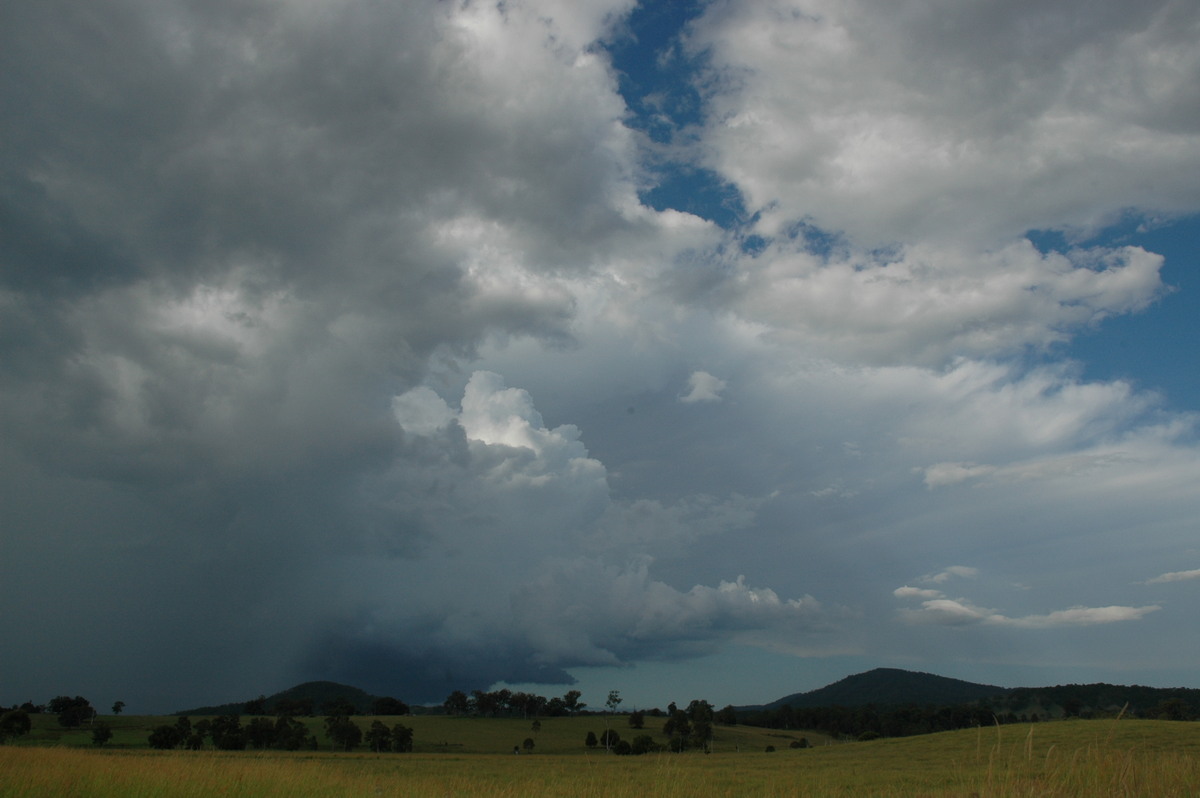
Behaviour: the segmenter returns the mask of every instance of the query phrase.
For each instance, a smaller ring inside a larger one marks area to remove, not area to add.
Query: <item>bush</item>
[[[101,722],[96,722],[92,728],[92,743],[97,746],[102,746],[112,738],[113,734],[111,728],[107,723]]]
[[[27,711],[19,709],[4,712],[0,717],[0,744],[4,743],[7,739],[28,734],[31,729],[32,722]]]
[[[181,735],[177,727],[173,725],[159,725],[153,729],[148,738],[148,742],[151,747],[160,750],[168,750],[176,748],[183,740]]]
[[[631,753],[635,755],[641,755],[659,750],[659,746],[650,735],[643,735],[636,736],[632,743],[632,749]]]

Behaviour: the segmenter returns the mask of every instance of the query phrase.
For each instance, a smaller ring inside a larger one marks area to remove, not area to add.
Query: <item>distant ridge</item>
[[[297,685],[274,694],[265,698],[265,714],[272,714],[273,709],[279,701],[310,701],[314,711],[319,712],[322,705],[333,702],[345,701],[352,705],[358,714],[368,714],[377,697],[355,687],[328,681],[312,681]],[[209,715],[246,714],[244,708],[251,699],[219,705],[199,707],[172,713],[176,715]]]
[[[849,707],[866,705],[933,704],[941,705],[966,703],[1008,694],[1012,689],[991,685],[979,684],[932,674],[891,668],[878,668],[866,672],[850,676],[829,685],[812,691],[792,694],[760,707],[748,707],[744,709],[777,709],[786,705],[798,708],[837,706]]]

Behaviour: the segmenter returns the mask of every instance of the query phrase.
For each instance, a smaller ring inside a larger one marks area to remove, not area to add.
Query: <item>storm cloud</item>
[[[1170,294],[1161,253],[1096,235],[1130,213],[1157,225],[1200,210],[1197,11],[1185,3],[1060,3],[1045,12],[996,3],[951,9],[940,3],[715,2],[701,5],[670,41],[702,109],[660,141],[648,135],[613,54],[639,10],[630,2],[114,2],[9,4],[0,14],[0,584],[2,702],[80,693],[150,712],[246,697],[325,677],[421,703],[496,683],[564,686],[593,673],[651,705],[664,685],[637,684],[639,663],[696,665],[735,646],[786,655],[798,673],[817,657],[947,668],[964,677],[1011,682],[1038,668],[1172,680],[1199,652],[1177,629],[1194,615],[1198,454],[1190,409],[1128,380],[1088,380],[1062,348],[1083,331],[1153,309]],[[740,197],[736,226],[647,200],[669,169],[710,173]],[[761,697],[716,684],[712,700],[758,702]],[[1058,231],[1063,247],[1037,247],[1030,230]],[[1120,627],[1130,654],[1116,656],[1107,630]]]

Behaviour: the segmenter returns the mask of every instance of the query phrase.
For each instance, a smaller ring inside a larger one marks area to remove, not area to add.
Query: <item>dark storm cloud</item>
[[[630,9],[625,0],[434,3],[111,1],[9,4],[0,11],[0,534],[0,638],[0,667],[15,701],[75,692],[151,710],[228,700],[312,678],[337,678],[414,701],[504,680],[565,683],[579,671],[707,655],[734,640],[806,656],[837,650],[904,656],[951,649],[939,623],[903,624],[894,589],[958,561],[982,566],[960,609],[996,608],[990,622],[956,626],[957,637],[1028,659],[1046,627],[1073,624],[1079,658],[1108,658],[1115,625],[1144,643],[1175,622],[1179,607],[1155,596],[1195,523],[1193,421],[1125,382],[1091,383],[1052,357],[1054,345],[1114,315],[1154,311],[1164,259],[1134,246],[1042,253],[1012,230],[1090,224],[1116,207],[1194,208],[1195,140],[1172,99],[1191,92],[1184,5],[1150,6],[1144,30],[1125,11],[1101,14],[1041,70],[1000,51],[920,38],[933,4],[909,4],[910,17],[865,2],[711,3],[685,34],[689,47],[710,44],[703,124],[680,169],[708,168],[761,213],[730,234],[693,215],[641,205],[648,163],[600,40]],[[973,43],[995,28],[1019,40],[1027,9],[995,5],[943,17]],[[938,70],[947,63],[980,83],[971,103]],[[837,245],[816,252],[795,230],[822,224]],[[1123,76],[1137,73],[1156,91],[1132,93]],[[1015,118],[987,111],[999,97]]]

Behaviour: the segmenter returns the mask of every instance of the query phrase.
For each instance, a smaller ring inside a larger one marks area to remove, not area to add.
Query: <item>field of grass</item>
[[[474,753],[522,730],[502,725],[521,721],[415,717],[410,725],[426,722],[425,733],[454,732],[462,750],[439,753],[385,754],[310,752],[160,752],[143,749],[91,749],[29,745],[0,747],[0,798],[35,796],[297,796],[512,796],[593,796],[607,798],[753,796],[893,796],[897,798],[948,798],[952,796],[1038,796],[1079,798],[1101,796],[1191,796],[1200,793],[1200,724],[1159,721],[1076,721],[997,727],[908,738],[791,749],[781,737],[773,754],[764,751],[769,732],[742,728],[721,730],[744,735],[740,750],[719,745],[711,756],[696,752],[620,757],[581,748],[545,755]],[[563,738],[570,738],[596,718],[563,719]],[[550,740],[549,726],[561,719],[549,719],[539,734]]]
[[[581,754],[587,752],[583,742],[589,730],[599,736],[606,729],[604,716],[539,718],[540,728],[534,732],[532,721],[515,718],[481,718],[426,715],[397,717],[354,716],[354,721],[365,731],[377,718],[390,727],[399,722],[414,729],[414,753],[509,754],[527,738],[534,739],[534,755]],[[831,741],[823,734],[772,730],[741,726],[717,726],[713,745],[716,752],[762,750],[769,744],[781,749],[802,738],[807,738],[814,747]],[[175,723],[175,717],[122,715],[98,717],[112,728],[114,736],[105,749],[146,748],[149,732],[158,725]],[[71,730],[62,729],[53,715],[33,715],[33,733],[14,742],[18,745],[63,745],[75,747],[91,747],[91,732],[87,726]],[[629,728],[627,715],[609,717],[609,726],[625,739],[648,733],[664,746],[669,739],[660,732],[665,718],[647,717],[644,730]],[[320,742],[322,750],[333,750],[325,734],[323,717],[301,718]]]

